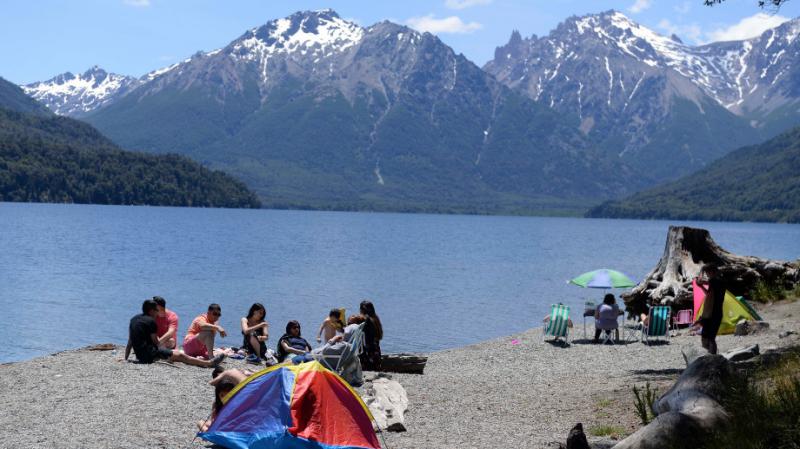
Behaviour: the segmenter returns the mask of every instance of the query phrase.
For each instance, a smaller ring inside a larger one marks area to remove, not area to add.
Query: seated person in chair
[[[616,303],[614,295],[609,293],[605,295],[602,304],[598,306],[595,312],[595,331],[594,342],[598,343],[601,332],[615,330],[615,339],[619,342],[619,331],[618,324],[619,308]]]

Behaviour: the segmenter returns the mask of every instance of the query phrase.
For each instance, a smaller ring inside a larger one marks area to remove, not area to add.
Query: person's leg
[[[215,332],[210,330],[202,331],[196,336],[204,345],[207,353],[206,358],[212,358],[214,353],[213,350],[214,346]]]
[[[260,345],[258,339],[255,335],[250,335],[248,339],[248,345],[247,352],[254,354],[259,357],[261,357],[261,354],[259,352]]]
[[[713,339],[709,339],[709,343],[708,352],[711,354],[717,354],[717,345],[714,337]]]
[[[618,342],[620,341],[620,337],[619,328],[615,328],[614,330],[615,336],[616,341]]]
[[[206,360],[199,358],[190,356],[176,350],[172,352],[171,357],[168,359],[171,361],[178,361],[189,365],[203,367],[214,367],[218,365],[225,357],[224,355],[217,356],[210,360]]]
[[[599,338],[602,331],[601,329],[597,328],[595,329],[594,342],[594,343],[598,343],[599,342]]]

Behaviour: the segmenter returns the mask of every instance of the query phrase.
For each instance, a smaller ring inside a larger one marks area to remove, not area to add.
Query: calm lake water
[[[667,228],[672,223],[659,221],[280,211],[0,203],[0,343],[0,362],[19,360],[99,342],[125,343],[129,318],[140,310],[142,299],[160,294],[179,315],[181,339],[192,319],[214,301],[223,305],[222,325],[231,333],[222,343],[239,346],[238,322],[253,301],[265,303],[271,328],[270,348],[290,318],[301,321],[304,336],[311,341],[330,307],[347,307],[349,315],[363,298],[372,298],[385,326],[384,351],[427,351],[459,346],[536,327],[553,302],[564,302],[579,308],[586,298],[599,299],[603,293],[567,285],[565,281],[585,271],[603,267],[616,268],[639,280],[654,267],[663,251]],[[691,223],[709,229],[718,244],[736,253],[788,260],[800,258],[800,226],[776,224]]]

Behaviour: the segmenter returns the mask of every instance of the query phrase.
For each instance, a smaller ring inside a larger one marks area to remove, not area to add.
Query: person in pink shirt
[[[190,325],[183,343],[183,350],[185,354],[195,357],[202,357],[207,359],[213,356],[214,341],[217,333],[224,338],[227,334],[223,327],[217,324],[221,316],[221,307],[217,304],[210,304],[207,312],[196,317]]]
[[[154,296],[153,299],[158,305],[158,314],[156,318],[158,343],[159,347],[170,349],[176,349],[178,338],[177,332],[178,326],[178,317],[176,313],[166,308],[166,302],[164,298],[159,296]]]

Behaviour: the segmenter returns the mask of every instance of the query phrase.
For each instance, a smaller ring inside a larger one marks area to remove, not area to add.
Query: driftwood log
[[[713,432],[722,430],[728,422],[730,416],[720,404],[726,395],[730,393],[728,386],[735,375],[729,362],[722,355],[706,355],[692,361],[676,382],[652,407],[657,416],[653,421],[616,445],[613,449],[678,449],[699,447]]]
[[[760,279],[770,283],[782,283],[787,290],[800,280],[800,270],[797,263],[777,261],[748,256],[736,255],[725,250],[715,243],[708,230],[688,227],[670,226],[664,252],[656,267],[631,292],[621,295],[628,310],[634,313],[646,313],[648,305],[670,305],[674,308],[691,308],[693,301],[691,286],[692,280],[697,277],[705,264],[712,263],[719,266],[719,274],[725,282],[728,289],[736,295],[746,295]]]
[[[417,374],[423,374],[424,369],[427,361],[427,357],[417,354],[402,353],[398,354],[383,354],[381,359],[382,367],[382,371],[387,372]]]

